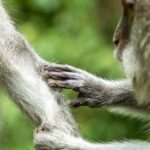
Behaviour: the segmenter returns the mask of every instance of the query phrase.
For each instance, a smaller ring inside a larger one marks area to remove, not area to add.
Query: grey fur
[[[82,139],[76,128],[74,121],[71,116],[67,108],[64,104],[61,95],[49,88],[43,79],[40,73],[43,72],[43,68],[45,68],[45,65],[51,66],[56,64],[49,64],[40,58],[32,49],[25,39],[18,33],[13,24],[10,20],[3,7],[3,6],[0,0],[0,75],[1,87],[5,89],[20,109],[26,113],[30,117],[37,127],[34,136],[34,141],[36,150],[115,150],[139,150],[143,149],[145,150],[149,150],[150,144],[146,142],[139,141],[107,144],[93,144],[89,142]],[[117,93],[123,93],[117,87],[117,83],[115,85]],[[84,83],[84,78],[82,78],[81,87]],[[76,79],[78,76],[73,76],[72,80]],[[76,83],[73,81],[75,90],[76,90]],[[103,86],[95,86],[98,88],[102,89]],[[127,88],[126,90],[132,91],[132,88]],[[67,71],[71,68],[68,66]],[[67,83],[67,87],[71,85]],[[88,91],[91,89],[88,87]],[[98,94],[95,90],[96,95]],[[112,83],[112,88],[114,85]]]

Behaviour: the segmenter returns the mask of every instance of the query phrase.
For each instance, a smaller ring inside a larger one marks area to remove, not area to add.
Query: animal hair
[[[7,14],[0,0],[0,69],[1,87],[5,89],[10,96],[12,100],[16,103],[21,110],[27,114],[35,124],[37,128],[34,134],[34,141],[36,150],[94,150],[124,150],[141,150],[139,149],[149,150],[150,144],[147,142],[138,141],[117,143],[103,144],[102,143],[98,144],[91,143],[83,139],[80,135],[77,129],[74,121],[68,109],[64,104],[63,99],[59,93],[49,88],[47,84],[43,79],[41,75],[42,70],[45,65],[51,65],[38,56],[23,37],[17,30],[14,26],[12,22]]]

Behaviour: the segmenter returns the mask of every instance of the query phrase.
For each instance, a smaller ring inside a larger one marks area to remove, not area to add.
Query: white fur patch
[[[122,58],[123,60],[123,65],[125,73],[128,78],[133,79],[135,74],[136,70],[138,70],[139,62],[137,61],[135,53],[134,48],[131,44],[128,44],[124,50]]]

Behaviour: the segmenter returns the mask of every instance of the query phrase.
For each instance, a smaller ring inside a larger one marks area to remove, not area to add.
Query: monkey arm
[[[65,138],[66,135],[71,138],[76,138],[80,136],[77,130],[74,122],[71,115],[68,110],[65,106],[61,97],[57,92],[50,89],[43,80],[41,76],[37,70],[39,70],[37,66],[45,63],[42,60],[32,49],[26,40],[17,32],[15,28],[11,22],[2,5],[0,0],[0,85],[10,96],[13,101],[17,104],[20,109],[28,115],[36,125],[37,127],[41,127],[35,134],[35,144],[42,146],[41,145],[45,137],[49,139],[49,149],[57,148],[62,146],[61,144],[57,145],[56,142],[59,143],[61,139]],[[45,136],[43,132],[45,133],[49,131]],[[37,146],[37,150],[39,147]]]
[[[50,66],[46,66],[44,70],[44,76],[48,83],[50,87],[63,88],[72,89],[77,92],[79,93],[78,96],[77,100],[71,102],[71,106],[75,107],[84,106],[94,107],[111,106],[120,106],[133,108],[138,109],[149,109],[149,105],[143,106],[138,106],[136,99],[135,99],[133,90],[131,82],[129,80],[115,81],[110,81],[104,80],[93,75],[88,73],[85,71],[72,67],[73,66],[63,65],[51,64]]]

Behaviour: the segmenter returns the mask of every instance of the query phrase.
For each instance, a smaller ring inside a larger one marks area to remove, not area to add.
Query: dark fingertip
[[[49,66],[50,65],[44,65],[43,69],[44,71],[48,70]]]
[[[45,68],[49,66],[48,64],[45,64],[44,67]]]
[[[71,108],[76,108],[80,106],[80,102],[74,101],[69,104]]]

